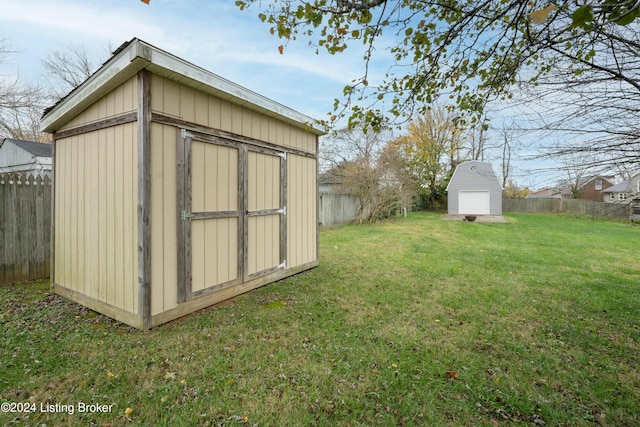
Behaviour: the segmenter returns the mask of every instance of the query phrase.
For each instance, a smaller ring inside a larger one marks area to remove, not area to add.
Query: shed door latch
[[[184,221],[188,219],[191,219],[195,217],[196,216],[192,213],[184,211],[182,211],[181,214],[181,220]]]

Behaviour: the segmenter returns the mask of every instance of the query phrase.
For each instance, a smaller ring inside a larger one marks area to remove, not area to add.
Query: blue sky
[[[97,64],[104,61],[114,49],[124,42],[137,37],[179,57],[316,119],[326,119],[333,106],[334,99],[341,96],[343,87],[363,75],[363,48],[352,43],[345,52],[334,56],[324,53],[317,55],[306,39],[289,42],[281,56],[277,48],[283,41],[269,33],[269,25],[258,20],[258,8],[240,11],[233,0],[151,0],[149,6],[138,0],[22,0],[3,3],[0,19],[0,37],[15,52],[0,67],[0,74],[20,74],[22,78],[35,82],[42,81],[42,60],[57,50],[63,50],[73,44],[84,46]],[[514,178],[518,184],[538,187],[552,183],[548,176],[539,177],[529,172],[529,166],[514,159]],[[367,80],[373,87],[382,78],[392,60],[383,46],[379,46]],[[494,162],[494,169],[499,173],[499,162]]]
[[[104,1],[82,0],[22,0],[3,5],[0,20],[0,39],[4,38],[15,53],[5,62],[3,73],[18,71],[25,78],[32,81],[42,79],[41,59],[57,50],[63,50],[71,44],[83,45],[96,61],[106,59],[110,47],[114,49],[124,42],[137,37],[186,60],[301,112],[315,118],[324,118],[332,108],[334,98],[339,97],[345,84],[362,75],[361,54],[357,47],[339,56],[324,54],[316,55],[305,40],[290,42],[282,55],[277,50],[282,41],[269,33],[269,25],[258,20],[258,9],[238,10],[233,0],[152,0],[148,6],[138,0],[116,0]]]

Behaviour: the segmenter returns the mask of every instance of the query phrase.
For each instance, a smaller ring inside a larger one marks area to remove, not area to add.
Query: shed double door
[[[178,185],[183,194],[179,198],[180,209],[179,244],[179,300],[184,301],[203,293],[214,291],[243,282],[285,267],[284,259],[286,239],[285,204],[286,159],[284,154],[274,150],[205,135],[197,136],[186,134],[180,140],[178,159]]]

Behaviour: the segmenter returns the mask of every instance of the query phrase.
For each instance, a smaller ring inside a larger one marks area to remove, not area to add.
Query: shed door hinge
[[[181,137],[182,139],[193,138],[193,135],[186,130],[187,129],[182,128],[180,131],[181,133]]]
[[[195,217],[196,216],[192,213],[184,211],[182,211],[181,214],[181,220],[184,221],[188,219],[191,219]]]

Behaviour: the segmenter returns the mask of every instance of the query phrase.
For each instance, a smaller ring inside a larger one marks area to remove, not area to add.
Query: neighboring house
[[[47,176],[51,176],[52,172],[52,145],[42,143],[12,139],[6,138],[0,146],[0,173],[21,173],[30,172],[36,175]]]
[[[609,203],[630,203],[631,201],[640,197],[640,173],[634,176],[629,180],[624,181],[621,183],[610,187],[602,191],[603,195],[603,201]]]
[[[448,197],[448,214],[453,215],[502,215],[502,194],[503,188],[493,169],[489,163],[477,161],[470,161],[458,165],[447,187]]]
[[[538,190],[524,197],[528,199],[549,198],[563,198],[563,190],[558,188],[544,188],[546,189]]]
[[[573,185],[563,181],[558,187],[542,189],[526,196],[526,198],[575,198],[585,200],[602,201],[602,191],[613,186],[613,176],[606,176],[597,175],[581,178],[575,187],[576,192],[572,191]]]
[[[603,191],[613,186],[613,177],[597,175],[598,176],[591,176],[583,178],[578,182],[577,189],[577,199],[597,201],[603,201]]]

